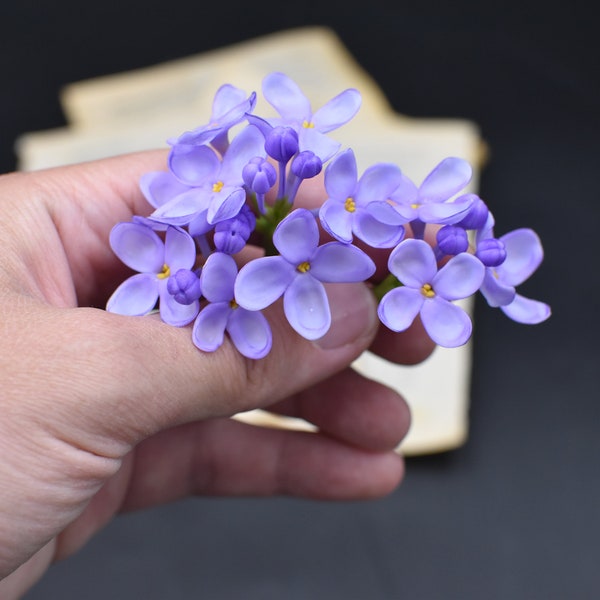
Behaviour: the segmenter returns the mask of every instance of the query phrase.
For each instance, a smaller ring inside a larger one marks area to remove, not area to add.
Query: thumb
[[[52,323],[51,330],[40,337],[39,330],[33,352],[43,354],[45,359],[36,361],[35,379],[43,383],[44,394],[35,394],[36,414],[53,421],[57,436],[97,455],[115,458],[123,456],[139,441],[163,429],[194,420],[225,416],[269,405],[310,386],[345,368],[371,344],[378,327],[375,299],[366,284],[330,284],[328,291],[332,316],[332,326],[325,336],[315,342],[307,341],[294,332],[287,322],[279,305],[272,307],[267,314],[273,333],[273,347],[269,355],[259,361],[242,357],[228,340],[214,353],[203,353],[193,346],[189,327],[177,329],[151,317],[125,317],[90,308],[53,310],[59,315],[42,321]]]

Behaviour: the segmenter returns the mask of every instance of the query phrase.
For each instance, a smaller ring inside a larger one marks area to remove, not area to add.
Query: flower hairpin
[[[551,316],[548,304],[520,296],[515,288],[531,276],[543,259],[542,245],[535,231],[524,228],[494,238],[494,217],[483,200],[475,194],[464,192],[472,177],[472,166],[463,158],[449,157],[437,164],[418,186],[393,163],[375,163],[359,174],[354,150],[344,148],[328,134],[353,119],[361,106],[360,92],[349,88],[316,110],[295,82],[283,73],[272,73],[263,80],[262,95],[280,116],[268,118],[255,114],[256,97],[227,83],[216,92],[209,122],[168,141],[170,149],[165,170],[146,173],[140,180],[141,191],[153,209],[148,216],[135,215],[131,221],[115,224],[108,241],[119,260],[136,272],[117,287],[106,305],[109,312],[138,317],[157,310],[164,323],[180,327],[192,324],[192,341],[201,351],[217,351],[227,335],[241,354],[254,360],[266,356],[272,348],[271,330],[263,310],[281,298],[288,323],[298,334],[312,341],[324,335],[332,322],[325,284],[368,281],[379,301],[378,314],[381,322],[393,331],[404,331],[419,316],[428,335],[440,346],[455,347],[467,342],[473,330],[469,315],[454,302],[480,292],[491,307],[499,307],[511,320],[536,325]],[[298,205],[298,194],[303,182],[323,172],[324,204],[313,211]],[[388,249],[387,276],[374,281],[376,267],[368,249]],[[263,248],[263,254],[238,267],[237,255],[249,244]]]

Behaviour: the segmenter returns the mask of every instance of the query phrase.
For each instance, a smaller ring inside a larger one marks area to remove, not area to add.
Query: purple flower
[[[169,171],[154,171],[144,174],[140,179],[140,188],[144,196],[152,207],[157,208],[177,196],[190,190],[190,186],[183,183],[178,179]]]
[[[214,243],[217,250],[227,254],[234,254],[242,250],[255,227],[256,219],[249,206],[245,204],[240,211],[235,217],[217,223],[214,230]]]
[[[246,193],[244,189],[243,169],[250,160],[258,156],[264,156],[264,137],[256,127],[249,125],[235,137],[221,161],[216,153],[207,146],[192,147],[191,152],[180,156],[178,161],[170,165],[172,171],[179,180],[190,186],[190,189],[157,208],[150,216],[155,219],[177,225],[184,225],[199,217],[211,225],[223,220],[234,217],[245,203]]]
[[[467,251],[469,244],[467,232],[461,227],[449,225],[446,225],[439,229],[436,235],[437,247],[438,252],[437,256],[440,258],[449,255],[455,255]]]
[[[377,164],[367,169],[359,180],[355,156],[352,150],[348,149],[336,156],[325,171],[325,187],[329,197],[319,210],[320,221],[326,231],[335,238],[345,243],[351,243],[354,235],[373,247],[394,247],[404,238],[404,227],[398,223],[388,224],[373,217],[367,209],[368,204],[377,201],[385,201],[398,186],[402,176],[399,168],[392,164],[383,163]]]
[[[261,214],[265,214],[265,195],[274,185],[277,180],[277,172],[274,166],[264,158],[260,157],[253,157],[244,167],[242,171],[243,180],[248,189],[256,195],[257,208]]]
[[[107,302],[107,311],[124,315],[139,316],[149,313],[160,299],[159,310],[162,320],[171,325],[182,326],[191,322],[197,316],[199,305],[197,300],[187,305],[180,304],[168,290],[168,278],[181,269],[191,269],[196,259],[196,249],[192,238],[183,230],[173,227],[167,229],[164,242],[155,231],[143,224],[133,222],[117,224],[110,233],[110,245],[115,253],[125,265],[138,272],[124,281],[114,292]]]
[[[525,281],[536,271],[543,259],[543,248],[537,235],[532,229],[522,228],[510,232],[499,238],[504,248],[506,255],[505,260],[497,266],[489,266],[486,270],[481,292],[491,307],[499,307],[508,317],[517,322],[525,324],[537,324],[547,319],[551,313],[550,307],[545,303],[524,297],[516,293],[516,287]],[[488,240],[493,239],[493,219],[490,215],[488,228],[481,235],[482,240],[478,240],[478,248]]]
[[[472,176],[472,169],[468,162],[459,158],[450,157],[443,160],[429,173],[418,188],[405,174],[395,191],[385,201],[373,203],[368,207],[371,214],[383,222],[392,224],[419,221],[423,223],[452,224],[456,223],[466,216],[476,197],[474,194],[465,194],[449,202],[453,196],[468,184]]]
[[[262,88],[264,97],[277,111],[281,117],[280,122],[270,121],[274,124],[291,126],[298,134],[300,151],[311,150],[324,162],[333,156],[340,147],[339,143],[329,138],[325,134],[343,125],[353,118],[361,106],[361,95],[356,89],[347,89],[329,101],[314,113],[310,102],[295,82],[282,73],[272,73],[264,78]]]
[[[212,111],[209,123],[184,133],[174,140],[169,140],[175,154],[190,146],[200,146],[212,142],[220,152],[225,152],[227,145],[227,134],[230,128],[242,121],[248,112],[252,111],[256,103],[256,92],[247,97],[244,91],[229,84],[225,84],[218,89],[213,100]]]
[[[399,244],[391,253],[388,263],[389,269],[404,286],[392,289],[381,300],[378,310],[380,320],[393,331],[402,331],[408,328],[419,313],[429,336],[440,346],[453,347],[462,345],[469,339],[472,329],[471,321],[466,312],[451,301],[470,296],[477,291],[483,280],[485,268],[479,260],[470,254],[462,253],[452,258],[439,271],[433,250],[424,240],[408,239]]]
[[[272,344],[272,336],[269,324],[262,313],[241,308],[234,300],[234,284],[238,271],[234,259],[229,255],[215,251],[206,261],[201,274],[201,286],[204,296],[210,303],[201,310],[194,324],[192,334],[193,343],[203,351],[214,351],[222,345],[226,330],[239,352],[246,357],[256,359],[262,358],[270,351]]]
[[[299,138],[296,130],[290,127],[279,126],[271,128],[267,127],[263,132],[265,136],[265,150],[269,156],[278,162],[286,164],[299,150]],[[263,129],[266,127],[259,122],[257,125],[262,125]]]
[[[179,304],[189,305],[198,300],[201,296],[200,278],[196,272],[189,269],[181,268],[167,279],[167,290],[175,299]]]
[[[240,271],[235,284],[235,298],[239,305],[250,310],[260,310],[270,305],[283,295],[284,311],[287,319],[294,330],[304,337],[311,340],[319,338],[328,331],[331,321],[330,309],[323,282],[357,282],[366,280],[373,275],[375,268],[373,261],[363,252],[354,246],[337,242],[332,242],[319,246],[319,232],[317,222],[311,212],[305,209],[295,209],[276,228],[272,241],[281,255],[258,258],[245,265]]]

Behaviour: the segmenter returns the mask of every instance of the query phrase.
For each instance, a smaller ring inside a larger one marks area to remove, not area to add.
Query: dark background
[[[478,123],[491,152],[479,189],[496,214],[498,235],[521,226],[534,227],[544,241],[546,261],[521,292],[552,304],[553,318],[533,328],[512,323],[499,312],[477,303],[470,439],[460,450],[408,460],[407,479],[393,495],[376,502],[321,503],[288,499],[198,499],[117,519],[78,555],[53,567],[26,600],[57,599],[313,599],[322,600],[455,599],[590,599],[600,597],[599,551],[600,527],[600,429],[598,325],[598,177],[600,113],[598,36],[591,3],[534,4],[526,0],[509,7],[494,3],[397,4],[395,8],[372,0],[359,8],[340,2],[231,2],[137,1],[104,2],[60,1],[49,3],[3,0],[0,10],[1,135],[0,171],[15,169],[14,140],[19,133],[64,125],[57,94],[63,84],[181,57],[286,28],[311,24],[331,26],[365,69],[375,78],[397,111],[413,116],[465,117]]]

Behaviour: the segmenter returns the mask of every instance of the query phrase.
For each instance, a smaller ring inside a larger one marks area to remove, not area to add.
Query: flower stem
[[[379,303],[384,295],[391,290],[402,285],[400,281],[390,272],[383,280],[373,287],[373,291]]]

